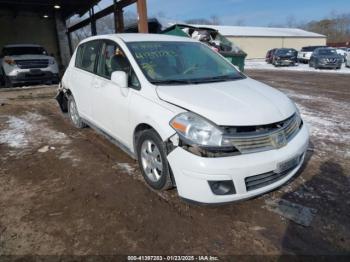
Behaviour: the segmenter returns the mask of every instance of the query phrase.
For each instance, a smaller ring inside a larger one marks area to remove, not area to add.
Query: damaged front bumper
[[[304,125],[297,135],[283,148],[256,153],[233,156],[214,158],[207,158],[198,156],[187,151],[180,147],[176,147],[173,151],[169,153],[168,158],[174,177],[180,197],[194,202],[207,204],[214,203],[222,203],[236,201],[253,197],[270,191],[286,183],[299,170],[302,165],[308,145],[309,137],[307,127]],[[295,158],[296,162],[282,173],[278,171],[280,164]],[[258,182],[262,186],[259,188]],[[269,181],[272,183],[264,183]]]

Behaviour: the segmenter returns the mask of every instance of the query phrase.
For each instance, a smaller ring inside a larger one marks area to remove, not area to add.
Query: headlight
[[[49,62],[50,66],[51,65],[55,64],[55,60],[54,59],[50,59]]]
[[[170,126],[175,129],[179,136],[187,142],[191,144],[207,147],[219,147],[223,146],[222,141],[223,134],[221,130],[214,124],[200,116],[190,112],[185,112],[187,113],[182,113],[173,118],[170,122]]]
[[[11,66],[17,65],[16,64],[15,60],[11,59],[13,58],[6,57],[4,58],[4,62]]]

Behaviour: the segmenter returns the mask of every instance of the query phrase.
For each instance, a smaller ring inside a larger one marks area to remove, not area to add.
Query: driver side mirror
[[[112,73],[111,77],[111,81],[117,85],[122,88],[128,88],[128,75],[123,71],[116,71]]]

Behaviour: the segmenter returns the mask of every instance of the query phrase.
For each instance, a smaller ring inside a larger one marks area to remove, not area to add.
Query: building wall
[[[299,51],[302,47],[312,45],[326,45],[326,38],[310,38],[302,37],[298,38],[294,37],[284,37],[286,38],[278,37],[226,37],[241,48],[248,54],[247,59],[251,59],[264,58],[268,50],[275,48],[280,48],[284,47],[289,48],[293,48]]]
[[[45,47],[49,54],[54,54],[55,58],[59,58],[59,52],[55,19],[53,18],[44,19],[37,14],[20,12],[15,14],[13,12],[2,10],[0,10],[0,49],[7,44],[37,44],[41,45]]]

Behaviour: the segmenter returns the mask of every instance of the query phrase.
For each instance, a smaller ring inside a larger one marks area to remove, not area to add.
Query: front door
[[[117,43],[106,40],[103,45],[97,68],[97,74],[94,79],[92,85],[95,90],[95,96],[92,105],[93,115],[98,124],[103,130],[116,139],[125,143],[129,134],[131,131],[129,125],[129,103],[135,91],[133,88],[123,89],[111,81],[111,74],[115,71],[124,71],[129,75],[130,79],[134,79],[137,76],[135,76],[128,60]]]

